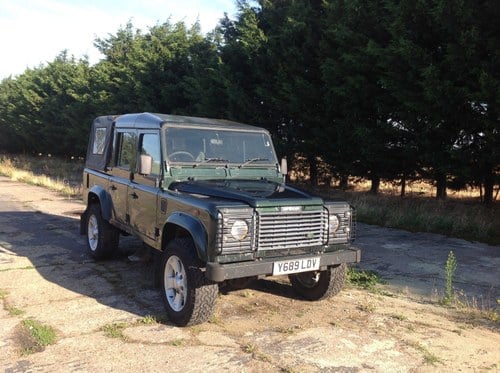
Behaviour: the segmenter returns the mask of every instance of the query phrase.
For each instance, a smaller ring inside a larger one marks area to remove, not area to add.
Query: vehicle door
[[[114,220],[122,224],[129,225],[130,219],[128,204],[128,190],[133,175],[132,170],[136,168],[137,148],[137,135],[135,130],[127,129],[117,129],[114,145],[114,151],[112,163],[113,166],[110,172],[112,176],[109,183],[108,190],[111,197],[113,206],[112,215]]]
[[[159,131],[140,131],[138,140],[139,142],[139,150],[136,171],[133,176],[133,179],[129,186],[129,201],[130,223],[133,229],[153,240],[157,238],[156,232],[157,222],[157,201],[159,190],[159,185],[162,173],[162,167],[160,145],[160,138]]]

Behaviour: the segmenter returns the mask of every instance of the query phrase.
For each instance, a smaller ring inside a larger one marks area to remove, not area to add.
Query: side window
[[[124,169],[128,170],[132,170],[135,168],[136,152],[136,137],[135,133],[131,132],[119,132],[117,139],[117,166]]]
[[[94,135],[93,144],[92,154],[101,155],[105,152],[104,151],[106,143],[106,138],[107,130],[104,126],[104,128],[96,128],[95,131]]]
[[[142,134],[140,137],[141,151],[140,155],[148,155],[152,157],[152,162],[151,175],[160,175],[161,171],[161,161],[160,140],[158,134]]]

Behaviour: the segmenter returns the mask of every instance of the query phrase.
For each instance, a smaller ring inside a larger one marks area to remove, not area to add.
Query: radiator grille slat
[[[324,244],[326,240],[328,216],[326,210],[318,210],[316,211],[305,211],[289,213],[278,212],[272,213],[258,213],[257,220],[257,246],[258,250],[271,250],[290,249],[302,247],[318,246]]]

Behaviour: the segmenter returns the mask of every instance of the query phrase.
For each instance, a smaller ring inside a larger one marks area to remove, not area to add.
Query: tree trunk
[[[439,199],[445,199],[447,195],[446,184],[446,174],[442,173],[438,173],[436,176],[437,187],[436,188],[436,198]]]
[[[313,187],[318,185],[318,166],[316,157],[312,156],[308,158],[310,170],[310,183]]]
[[[371,180],[371,186],[370,193],[374,194],[378,194],[379,189],[380,185],[380,177],[377,175],[372,175]]]
[[[339,185],[342,190],[348,190],[349,186],[348,179],[348,175],[344,174],[341,174],[340,177],[340,183]]]
[[[493,201],[494,187],[494,177],[493,173],[490,171],[485,175],[484,184],[484,204],[489,205],[491,205]]]
[[[405,197],[406,187],[406,173],[403,173],[401,180],[401,190],[400,195],[401,197]]]

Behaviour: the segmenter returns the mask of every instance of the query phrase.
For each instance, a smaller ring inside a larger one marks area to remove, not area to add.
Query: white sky
[[[235,0],[67,0],[0,0],[0,79],[21,74],[28,67],[32,68],[51,61],[62,51],[67,49],[69,55],[73,55],[77,58],[87,55],[92,63],[97,62],[101,56],[93,44],[96,37],[105,38],[110,34],[114,34],[130,20],[134,27],[146,31],[150,27],[168,20],[172,22],[182,21],[191,26],[198,18],[203,32],[211,31],[226,11],[232,19],[236,13]]]

